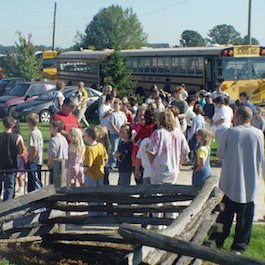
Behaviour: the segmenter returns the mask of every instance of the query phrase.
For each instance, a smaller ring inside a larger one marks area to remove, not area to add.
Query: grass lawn
[[[39,123],[39,128],[42,133],[44,142],[43,156],[44,162],[45,164],[47,161],[47,153],[48,145],[50,138],[49,124],[45,123]],[[30,132],[30,130],[29,130],[26,122],[21,122],[20,125],[21,134],[25,142],[25,145],[28,146],[28,140]],[[97,117],[93,118],[88,120],[90,125],[93,126],[99,123],[99,121]],[[3,126],[1,121],[0,123],[0,132],[4,131],[3,130]]]

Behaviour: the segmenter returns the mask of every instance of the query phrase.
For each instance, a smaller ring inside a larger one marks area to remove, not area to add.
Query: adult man
[[[68,132],[69,132],[71,128],[76,127],[76,128],[80,128],[80,126],[77,119],[73,113],[74,109],[78,107],[80,103],[79,98],[76,94],[76,92],[73,92],[71,96],[65,99],[62,107],[61,111],[55,114],[51,117],[51,121],[52,120],[58,119],[62,121],[64,125],[64,129],[61,132],[62,135],[65,136],[69,144],[70,141],[70,138]]]
[[[249,101],[249,95],[245,92],[241,92],[239,96],[240,104],[241,106],[245,106],[249,107],[252,111],[253,116],[257,115],[256,114],[256,109],[254,105]]]
[[[22,144],[20,140],[18,140],[18,135],[11,132],[15,124],[13,118],[8,116],[3,119],[4,132],[0,133],[0,167],[2,171],[0,177],[0,196],[2,191],[2,182],[4,182],[4,201],[11,199],[14,197],[16,178],[16,173],[9,170],[17,170],[17,155],[22,154]],[[3,172],[5,169],[8,172]]]
[[[178,116],[180,123],[181,127],[181,131],[185,134],[185,133],[187,129],[187,123],[186,118],[188,110],[188,104],[183,98],[183,88],[181,87],[179,87],[175,89],[174,94],[174,98],[176,98],[172,101],[171,105],[175,106],[179,109],[180,113]]]
[[[223,91],[224,87],[223,83],[222,85],[221,83],[217,88],[216,86],[216,91],[212,92],[211,98],[212,96],[213,102],[217,97],[226,98],[224,97],[229,97],[229,95],[225,92]]]
[[[89,124],[87,120],[86,121],[85,113],[87,108],[88,94],[84,86],[84,82],[79,82],[78,88],[81,94],[82,95],[80,104],[78,108],[77,115],[77,117],[79,124],[82,120],[86,126],[89,127]]]
[[[254,199],[258,182],[263,155],[264,145],[262,131],[250,125],[252,117],[252,110],[248,107],[242,106],[237,108],[234,117],[234,123],[235,127],[227,129],[224,134],[218,149],[217,155],[222,159],[222,169],[219,186],[224,193],[223,203],[225,207],[224,211],[220,213],[217,222],[223,223],[223,233],[216,232],[211,235],[210,240],[214,240],[218,248],[223,246],[225,240],[229,235],[235,213],[237,216],[234,240],[231,246],[231,250],[238,254],[246,250],[250,239],[254,213]]]

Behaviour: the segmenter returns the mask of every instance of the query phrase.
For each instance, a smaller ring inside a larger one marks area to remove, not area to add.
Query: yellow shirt
[[[105,148],[101,143],[97,143],[96,145],[86,147],[85,155],[84,164],[85,167],[89,167],[88,174],[91,177],[95,179],[100,179],[104,177],[104,167],[106,162],[108,158],[108,155]]]
[[[84,89],[81,90],[82,100],[82,105],[81,103],[82,107],[87,105],[86,104],[88,98],[88,94],[86,90]]]
[[[201,157],[204,161],[205,161],[208,155],[208,150],[206,146],[200,146],[197,150],[196,155],[197,153],[197,165],[199,165]]]

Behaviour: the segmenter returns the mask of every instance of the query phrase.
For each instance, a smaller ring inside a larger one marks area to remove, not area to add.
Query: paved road
[[[263,217],[265,214],[264,193],[264,183],[262,178],[260,178],[260,184],[258,188],[257,194],[255,202],[256,206],[254,220],[255,222],[259,222],[264,220]],[[177,184],[184,184],[191,185],[191,179],[192,173],[191,166],[183,166],[179,175],[178,179]],[[110,175],[110,184],[113,185],[117,185],[118,177],[118,173],[116,172],[111,172]],[[212,167],[212,174],[220,176],[221,168],[219,167]],[[135,180],[134,182],[133,176],[131,181],[132,185],[135,185]]]

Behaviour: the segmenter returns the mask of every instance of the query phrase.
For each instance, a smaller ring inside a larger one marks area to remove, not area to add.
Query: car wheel
[[[16,106],[11,106],[10,108],[9,106],[8,113],[7,111],[8,116],[14,116],[12,115],[14,111]]]
[[[50,113],[48,110],[45,110],[41,111],[41,112],[39,116],[40,118],[40,122],[43,123],[49,123],[50,121],[51,114]]]

